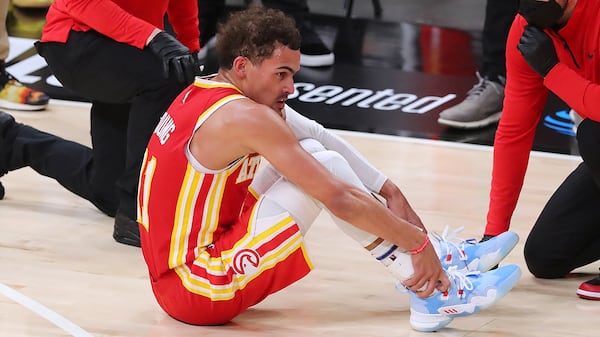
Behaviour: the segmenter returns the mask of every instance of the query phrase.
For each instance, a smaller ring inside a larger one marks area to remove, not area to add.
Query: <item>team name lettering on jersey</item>
[[[154,132],[159,138],[160,144],[164,145],[169,138],[171,133],[175,130],[176,127],[173,118],[166,112],[161,118]]]
[[[260,163],[260,156],[253,156],[255,157],[246,158],[242,164],[239,175],[236,180],[236,183],[240,183],[250,179],[253,179],[255,173]]]

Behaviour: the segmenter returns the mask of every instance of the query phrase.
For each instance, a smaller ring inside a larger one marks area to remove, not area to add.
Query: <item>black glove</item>
[[[548,35],[537,27],[531,25],[527,25],[524,30],[517,47],[530,67],[544,78],[547,74],[559,61],[552,41]]]
[[[165,31],[161,31],[151,40],[147,47],[157,56],[162,60],[163,66],[163,70],[165,77],[169,77],[169,73],[175,73],[179,82],[188,84],[193,82],[195,76],[200,73],[198,58],[191,54],[189,49],[182,44],[171,35]]]

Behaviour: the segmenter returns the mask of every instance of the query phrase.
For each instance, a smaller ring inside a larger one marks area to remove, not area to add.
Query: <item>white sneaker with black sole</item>
[[[300,49],[301,54],[300,65],[307,67],[324,67],[333,65],[335,61],[334,53],[324,44],[322,40],[309,23],[303,23],[300,28],[300,32],[302,37],[302,41]]]

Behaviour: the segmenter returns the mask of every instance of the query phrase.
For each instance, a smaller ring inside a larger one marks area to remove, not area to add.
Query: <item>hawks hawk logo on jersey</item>
[[[242,249],[236,253],[233,259],[233,264],[232,268],[237,274],[250,276],[254,274],[258,271],[258,267],[260,263],[260,256],[255,250],[249,249]]]

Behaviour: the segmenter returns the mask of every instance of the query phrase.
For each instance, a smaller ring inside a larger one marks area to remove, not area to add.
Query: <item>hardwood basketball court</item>
[[[395,291],[393,280],[384,268],[337,228],[326,214],[319,217],[305,240],[316,267],[309,276],[252,308],[227,325],[215,327],[191,326],[171,319],[157,306],[151,291],[140,249],[116,243],[112,238],[112,219],[102,214],[87,202],[68,192],[55,182],[27,168],[11,172],[1,180],[6,189],[6,198],[0,202],[0,337],[56,337],[61,336],[94,337],[281,336],[423,336],[432,334],[413,331],[409,325],[408,295]],[[591,336],[596,334],[600,302],[581,300],[574,294],[579,284],[597,274],[598,263],[576,270],[584,274],[561,280],[537,280],[527,271],[522,254],[523,244],[530,228],[547,199],[562,180],[580,161],[574,156],[537,153],[532,154],[528,173],[512,227],[522,239],[505,261],[522,266],[523,277],[512,292],[494,306],[475,315],[456,319],[434,336]],[[338,132],[400,186],[429,229],[441,232],[446,225],[456,228],[464,225],[463,238],[481,237],[487,208],[492,153],[490,147],[348,132]],[[13,112],[17,120],[89,145],[88,104],[53,100],[47,111],[35,113]]]

